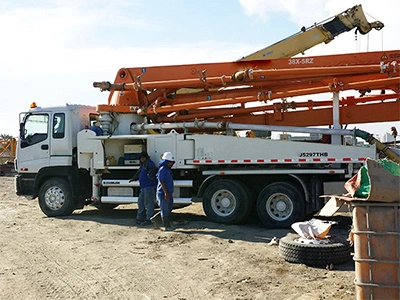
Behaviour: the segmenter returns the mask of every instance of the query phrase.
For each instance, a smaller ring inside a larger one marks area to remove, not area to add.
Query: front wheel
[[[213,182],[205,191],[203,197],[203,208],[205,213],[209,219],[217,223],[236,224],[242,222],[249,214],[251,210],[251,202],[249,198],[249,194],[244,186],[238,181],[227,179],[221,179]]]
[[[70,215],[74,211],[75,207],[75,202],[72,197],[72,192],[69,183],[65,179],[61,178],[51,178],[44,182],[39,191],[39,205],[44,214],[50,217],[59,216],[65,216]]]
[[[304,218],[305,212],[305,204],[304,195],[294,185],[284,182],[277,182],[268,185],[262,190],[257,199],[257,213],[261,221],[266,227],[273,228],[289,228],[294,223]]]

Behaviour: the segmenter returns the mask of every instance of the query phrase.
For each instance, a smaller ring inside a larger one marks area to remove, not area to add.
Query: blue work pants
[[[164,194],[157,193],[157,202],[160,208],[161,217],[164,218],[169,216],[172,211],[173,207],[173,200],[172,196],[169,200],[166,200]]]
[[[141,189],[140,192],[138,199],[138,210],[136,220],[141,222],[147,220],[145,221],[150,221],[150,219],[154,214],[154,210],[156,195],[156,188],[155,186],[153,187],[149,187]]]

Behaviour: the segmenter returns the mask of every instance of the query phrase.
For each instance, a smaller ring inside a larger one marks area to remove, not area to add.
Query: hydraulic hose
[[[355,135],[363,139],[370,144],[373,145],[375,144],[377,149],[385,154],[387,157],[395,162],[400,164],[400,156],[391,149],[391,148],[377,140],[373,135],[365,131],[359,129],[355,129]]]

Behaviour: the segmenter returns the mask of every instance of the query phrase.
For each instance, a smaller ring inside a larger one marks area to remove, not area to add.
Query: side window
[[[26,117],[25,121],[22,125],[21,138],[21,147],[24,148],[36,144],[45,140],[48,138],[48,122],[49,118],[47,114],[31,114]]]
[[[53,119],[53,124],[52,137],[56,139],[60,139],[64,138],[65,134],[65,114],[63,113],[55,113]]]

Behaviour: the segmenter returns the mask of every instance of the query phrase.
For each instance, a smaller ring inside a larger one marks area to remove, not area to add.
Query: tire
[[[271,228],[290,228],[291,224],[292,224],[303,219],[305,215],[305,203],[304,196],[294,185],[284,182],[277,182],[268,185],[261,191],[257,199],[257,213],[260,220],[264,226]]]
[[[246,189],[241,183],[234,180],[226,179],[221,179],[215,181],[208,186],[203,195],[203,208],[205,213],[210,220],[218,223],[233,224],[237,224],[243,221],[249,214],[251,210],[251,202],[249,198],[249,195]]]
[[[326,266],[331,264],[336,265],[345,263],[351,260],[350,246],[344,240],[343,242],[337,239],[331,238],[332,243],[326,244],[311,244],[301,243],[300,235],[288,234],[279,241],[279,250],[280,256],[284,258],[286,261],[294,263],[300,263],[311,266]]]
[[[68,216],[75,210],[76,204],[72,196],[72,192],[69,183],[65,179],[61,178],[51,178],[44,182],[39,191],[39,205],[44,214],[50,217],[59,216]]]

